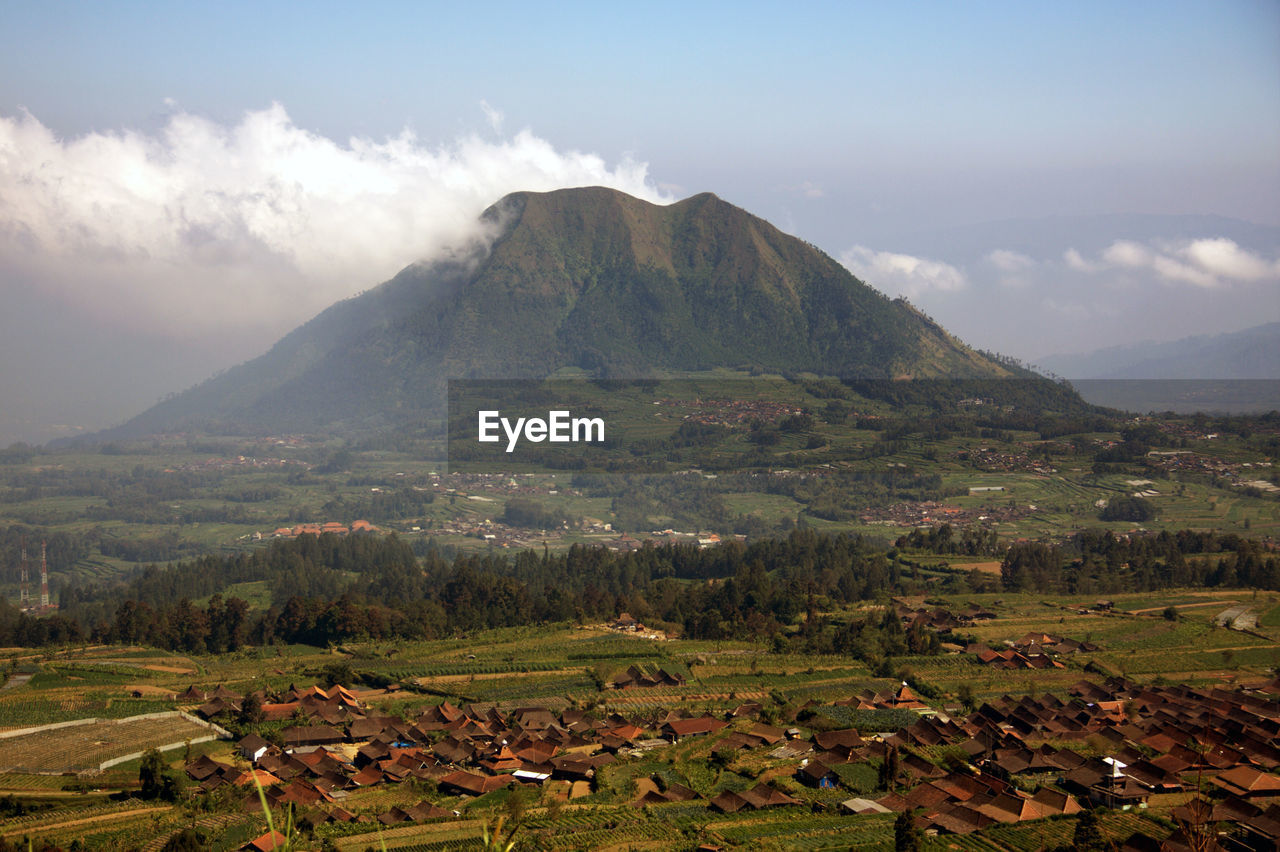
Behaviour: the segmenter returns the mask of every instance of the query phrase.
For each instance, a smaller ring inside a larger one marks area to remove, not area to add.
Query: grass
[[[1259,620],[1259,626],[1266,628],[1280,628],[1280,603],[1277,603],[1274,595],[1268,595],[1266,603],[1258,605],[1261,613]]]

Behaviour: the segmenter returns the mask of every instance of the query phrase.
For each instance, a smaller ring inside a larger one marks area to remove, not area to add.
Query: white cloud
[[[821,185],[811,181],[804,181],[800,186],[800,191],[806,198],[815,199],[824,197],[825,192]]]
[[[856,276],[871,285],[888,293],[914,297],[929,291],[951,292],[965,289],[968,283],[963,273],[954,266],[941,262],[899,253],[881,252],[862,246],[856,246],[842,253],[840,262]]]
[[[1117,240],[1102,253],[1103,260],[1108,264],[1114,267],[1139,268],[1152,265],[1153,255],[1148,248],[1132,241]]]
[[[1069,248],[1063,253],[1063,258],[1068,267],[1077,271],[1089,273],[1096,272],[1102,268],[1101,264],[1094,263],[1086,260],[1076,248]]]
[[[225,126],[178,110],[158,133],[97,132],[62,140],[30,114],[0,118],[0,279],[0,287],[34,286],[112,322],[150,328],[167,323],[176,336],[216,331],[229,323],[280,330],[293,327],[333,302],[387,279],[403,266],[480,237],[477,217],[486,207],[513,190],[543,191],[570,186],[605,185],[660,203],[672,200],[649,180],[646,165],[628,159],[611,166],[595,154],[559,150],[527,130],[491,141],[470,134],[445,144],[427,145],[408,130],[381,142],[359,137],[341,143],[298,127],[278,104]],[[501,114],[482,103],[493,129],[501,127]]]
[[[1280,261],[1268,261],[1242,248],[1232,240],[1224,238],[1194,240],[1180,251],[1183,256],[1207,272],[1223,278],[1246,281],[1254,281],[1280,275]]]
[[[1011,273],[1023,272],[1034,267],[1037,263],[1029,256],[1011,250],[997,249],[988,253],[985,258],[987,262],[1002,272]]]
[[[1085,260],[1075,249],[1070,249],[1063,255],[1067,265],[1078,271],[1094,273],[1109,269],[1145,270],[1153,273],[1166,283],[1187,284],[1206,289],[1222,288],[1236,282],[1255,282],[1273,279],[1280,281],[1280,260],[1269,260],[1240,246],[1232,240],[1220,237],[1144,244],[1129,240],[1117,240],[1105,249],[1097,262]]]

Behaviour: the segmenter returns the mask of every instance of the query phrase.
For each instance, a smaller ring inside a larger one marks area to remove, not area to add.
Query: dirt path
[[[58,659],[51,662],[58,663],[68,663],[86,665],[109,666],[116,666],[147,670],[168,674],[188,675],[197,673],[196,667],[188,666],[182,666],[166,665],[136,660],[130,660],[103,658],[95,659],[78,659],[72,658],[67,660]]]
[[[98,798],[104,798],[106,793],[85,794],[75,790],[47,789],[37,788],[6,788],[0,787],[0,796],[10,795],[37,798],[69,798],[73,797],[84,798],[91,796]]]
[[[345,837],[335,838],[335,844],[341,851],[370,848],[394,849],[409,845],[433,842],[433,835],[454,834],[466,835],[473,831],[477,841],[484,826],[484,819],[461,819],[441,822],[410,825],[361,834],[349,835]],[[394,841],[407,838],[414,839],[415,843],[396,843]]]
[[[1186,604],[1177,604],[1173,605],[1175,609],[1180,611],[1184,609],[1199,607],[1218,606],[1229,606],[1239,604],[1239,601],[1231,600],[1224,601],[1214,601]],[[1168,607],[1152,607],[1143,609],[1123,611],[1132,614],[1142,614],[1154,612],[1161,612]]]
[[[996,575],[1000,575],[1002,563],[998,561],[988,561],[986,562],[962,563],[956,563],[949,566],[954,570],[977,570],[982,573]]]
[[[427,686],[435,686],[446,684],[464,683],[474,681],[543,676],[578,674],[582,673],[582,668],[521,672],[468,673],[418,677],[414,680],[417,684]]]
[[[28,673],[17,674],[9,678],[0,688],[0,692],[18,688],[26,684],[31,679],[33,675]]]
[[[662,701],[693,701],[746,700],[765,698],[769,694],[763,691],[735,692],[736,698],[730,699],[729,692],[719,693],[705,693],[674,696],[666,695],[660,695],[628,694],[632,691],[626,691],[616,695],[606,695],[603,699],[608,705],[621,704],[643,704],[658,703]]]
[[[1237,646],[1209,647],[1199,650],[1203,653],[1219,653],[1223,651],[1242,651],[1271,648],[1279,646],[1276,644],[1269,645],[1261,644],[1252,644],[1254,645]]]
[[[165,697],[167,698],[175,696],[174,690],[145,684],[128,684],[123,686],[123,690],[127,693],[138,692],[144,695],[149,695]]]
[[[38,832],[45,833],[78,826],[98,823],[155,812],[170,811],[170,806],[132,809],[106,814],[58,823],[27,825],[20,829],[6,832],[0,835],[6,838]]]

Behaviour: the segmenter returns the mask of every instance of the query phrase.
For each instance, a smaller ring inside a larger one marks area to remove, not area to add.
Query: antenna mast
[[[42,540],[41,571],[41,608],[47,608],[50,604],[46,552],[46,543]]]

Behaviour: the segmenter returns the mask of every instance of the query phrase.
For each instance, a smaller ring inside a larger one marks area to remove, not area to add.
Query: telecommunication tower
[[[47,608],[50,604],[46,552],[46,543],[42,540],[41,589],[41,608]]]

